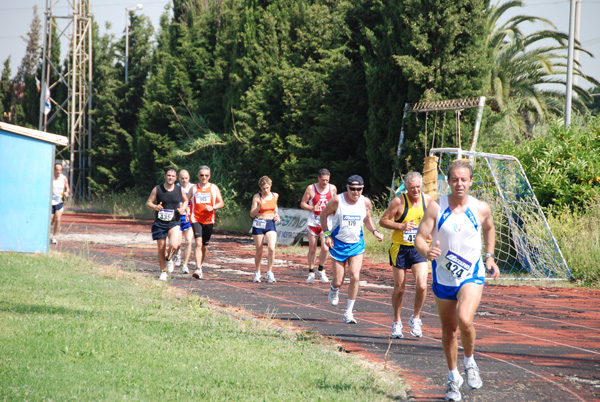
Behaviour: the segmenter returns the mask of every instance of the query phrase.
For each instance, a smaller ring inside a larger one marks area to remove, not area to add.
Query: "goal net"
[[[496,262],[504,276],[519,278],[555,278],[566,279],[570,277],[571,273],[548,224],[540,206],[518,159],[512,156],[466,151],[456,148],[432,148],[426,161],[424,176],[426,193],[429,189],[437,191],[437,196],[446,195],[449,190],[446,179],[448,165],[458,158],[468,158],[474,170],[473,184],[469,193],[479,199],[488,202],[492,210],[496,232]]]

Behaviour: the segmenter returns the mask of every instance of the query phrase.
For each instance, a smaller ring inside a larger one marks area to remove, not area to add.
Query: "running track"
[[[390,341],[392,276],[388,264],[372,264],[365,260],[361,277],[364,282],[355,305],[356,326],[341,324],[345,306],[347,285],[341,288],[339,306],[333,307],[327,303],[328,284],[306,285],[306,256],[285,255],[279,248],[274,272],[278,283],[252,283],[254,249],[250,236],[214,234],[205,266],[205,279],[198,281],[189,275],[173,274],[168,283],[187,293],[210,299],[211,303],[243,314],[260,318],[280,320],[282,326],[308,332],[314,331],[338,341],[341,351],[360,354],[384,367],[388,348],[387,370],[398,370],[400,378],[409,386],[409,401],[444,401],[445,362],[440,341],[441,333],[432,295],[428,292],[423,314],[423,338],[413,338],[408,332],[407,321],[412,311],[414,288],[410,273],[402,313],[405,338]],[[507,286],[488,284],[474,323],[478,333],[476,356],[484,384],[483,389],[472,391],[465,386],[461,389],[464,401],[600,401],[600,292],[583,289],[562,289],[549,287]],[[62,238],[57,249],[80,254],[83,246],[98,263],[123,265],[149,275],[157,276],[156,250],[149,235],[149,223],[92,214],[64,214]],[[86,240],[82,235],[95,233],[136,237],[147,236],[149,242],[139,245],[117,246]],[[459,368],[462,372],[462,354],[459,354]]]

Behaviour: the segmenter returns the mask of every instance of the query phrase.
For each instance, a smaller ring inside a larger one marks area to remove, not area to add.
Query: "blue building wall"
[[[54,144],[5,131],[0,129],[0,211],[0,251],[39,252],[47,253],[49,249],[49,240],[51,209],[51,194]]]

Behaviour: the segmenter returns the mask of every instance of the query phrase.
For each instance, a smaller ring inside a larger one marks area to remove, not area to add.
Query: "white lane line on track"
[[[522,370],[546,382],[550,383],[559,388],[572,395],[580,401],[585,402],[587,401],[561,384],[543,375],[539,374],[519,365],[501,358],[477,351],[477,353],[483,355],[492,360],[506,364]],[[338,315],[343,315],[343,314],[331,311],[331,310],[319,307],[312,306],[282,297],[264,293],[244,287],[234,285],[229,283],[219,282],[221,284],[230,287],[267,297],[280,300],[301,306]],[[387,326],[370,320],[362,319],[359,321],[369,323],[376,326],[387,328]],[[424,336],[423,338],[427,338],[441,344],[441,341],[431,337]],[[388,303],[379,302],[378,303],[390,306]],[[309,287],[308,285],[299,284],[302,286]],[[361,298],[362,299],[372,301],[371,299]],[[559,344],[565,346],[570,346],[568,345]]]

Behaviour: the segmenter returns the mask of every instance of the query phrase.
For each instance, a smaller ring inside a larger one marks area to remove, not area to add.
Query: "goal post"
[[[458,148],[432,148],[425,161],[424,178],[427,177],[429,182],[426,186],[429,191],[433,190],[437,192],[437,196],[446,195],[449,190],[446,181],[448,164],[457,159],[468,158],[473,168],[473,184],[470,191],[471,195],[488,203],[492,211],[496,232],[496,261],[503,274],[513,278],[546,278],[567,279],[571,277],[571,273],[536,197],[518,159],[512,156],[462,150]],[[430,170],[437,165],[437,171],[433,175]]]

